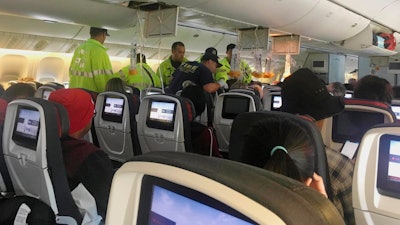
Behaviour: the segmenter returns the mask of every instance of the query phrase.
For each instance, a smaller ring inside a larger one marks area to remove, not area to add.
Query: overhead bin
[[[277,0],[252,0],[251,4],[247,4],[243,8],[243,1],[239,0],[221,0],[217,1],[201,0],[188,1],[182,0],[165,0],[166,3],[179,5],[201,11],[212,13],[236,20],[280,30],[330,42],[346,39],[355,35],[364,29],[369,24],[369,20],[329,1],[323,0],[311,0],[307,1],[289,0],[275,1]]]
[[[385,24],[389,29],[400,31],[400,26],[399,20],[400,14],[399,10],[400,5],[400,1],[394,0],[389,0],[369,1],[367,5],[364,0],[331,0],[345,7],[353,9],[356,12],[376,22],[381,24]]]
[[[344,48],[347,49],[355,50],[356,53],[362,55],[364,54],[370,56],[391,56],[397,54],[397,52],[396,51],[385,49],[382,45],[381,47],[374,45],[374,35],[376,35],[379,31],[374,30],[373,27],[374,28],[372,24],[369,24],[366,28],[356,35],[350,38],[344,40],[340,42],[335,42],[336,45]]]
[[[136,10],[115,4],[107,4],[97,1],[67,0],[69,1],[55,0],[50,1],[46,0],[37,0],[33,1],[29,0],[19,0],[17,1],[1,1],[0,14],[11,15],[41,20],[54,21],[59,23],[74,24],[78,24],[102,27],[110,29],[120,29],[132,27],[137,23],[137,17],[134,17]],[[46,4],[46,8],[42,6]]]

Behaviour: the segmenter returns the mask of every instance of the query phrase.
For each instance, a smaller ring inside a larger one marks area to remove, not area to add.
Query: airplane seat
[[[298,126],[292,129],[299,129],[299,127],[307,131],[307,133],[315,149],[314,156],[314,171],[323,178],[327,194],[330,199],[333,195],[331,188],[331,184],[325,148],[322,137],[320,132],[313,122],[306,118],[284,112],[272,111],[259,111],[257,112],[249,112],[238,115],[233,122],[230,136],[229,155],[229,159],[234,161],[243,162],[243,152],[246,151],[244,145],[247,139],[247,135],[254,125],[259,124],[262,120],[270,118],[285,119],[289,120]],[[270,126],[267,120],[261,124],[266,127]]]
[[[140,96],[140,90],[138,88],[131,85],[127,85],[125,86],[126,88],[126,92]]]
[[[281,92],[277,91],[273,91],[275,92],[269,92],[264,95],[263,102],[263,109],[267,111],[280,111],[282,104]]]
[[[94,117],[92,121],[92,126],[88,133],[85,135],[83,139],[95,145],[95,146],[100,147],[98,139],[94,125]],[[94,104],[96,104],[97,97],[99,93],[83,88],[79,88],[90,94],[91,97]]]
[[[68,134],[69,126],[68,115],[65,109],[61,105],[41,99],[35,98],[27,98],[25,99],[17,99],[8,104],[2,139],[3,143],[3,152],[6,164],[8,168],[16,195],[25,195],[37,198],[44,202],[51,207],[56,215],[57,224],[80,224],[83,219],[71,195],[63,160],[60,138]]]
[[[362,137],[366,131],[374,125],[384,123],[396,123],[396,117],[394,113],[391,109],[390,105],[378,101],[361,99],[345,99],[345,107],[343,111],[337,115],[325,119],[321,131],[324,142],[326,146],[337,151],[341,151],[345,143],[356,143],[356,145],[360,142]]]
[[[142,89],[140,92],[140,99],[143,100],[143,98],[149,95],[160,94],[164,94],[164,92],[161,88],[151,87],[147,87],[149,88]]]
[[[224,92],[226,93],[219,94],[216,101],[214,112],[214,126],[216,133],[219,146],[221,152],[228,153],[230,143],[229,143],[231,127],[233,121],[236,116],[241,113],[248,112],[258,111],[262,109],[259,98],[254,95],[244,93],[234,92]]]
[[[396,123],[399,123],[400,121],[400,99],[393,99],[391,103],[391,109],[394,113],[396,117],[396,121],[397,119]]]
[[[192,102],[188,99],[178,96],[166,94],[164,95],[157,94],[155,95],[148,95],[142,100],[139,111],[138,128],[139,141],[142,149],[142,153],[146,153],[154,151],[161,151],[192,152],[191,133],[190,127],[195,115],[195,110]]]
[[[400,152],[400,126],[397,124],[380,124],[368,130],[363,137],[359,147],[353,178],[353,205],[355,216],[356,224],[369,224],[367,225],[382,224],[389,225],[400,224],[400,213],[398,209],[400,206]]]
[[[292,225],[296,224],[319,225],[344,225],[344,222],[334,205],[326,198],[319,193],[299,182],[285,176],[248,165],[228,160],[189,153],[175,152],[153,152],[136,157],[130,162],[125,163],[115,174],[111,188],[106,225],[117,224],[131,225],[140,224],[206,224],[235,224]]]
[[[137,126],[136,115],[137,115],[140,103],[139,96],[134,94],[109,91],[98,94],[95,107],[96,115],[94,118],[94,125],[98,139],[100,147],[104,151],[105,151],[111,160],[124,163],[133,157],[133,156],[141,154],[137,131]]]
[[[9,196],[14,194],[14,190],[9,171],[6,164],[5,159],[5,157],[3,153],[3,141],[1,137],[0,139],[0,147],[1,151],[0,158],[0,199],[4,196]],[[4,136],[3,135],[3,126],[0,126],[0,137]]]
[[[50,83],[46,83],[48,84],[44,84],[37,89],[35,93],[35,97],[40,98],[44,98],[42,99],[48,100],[50,93],[58,89],[60,89],[63,87]]]

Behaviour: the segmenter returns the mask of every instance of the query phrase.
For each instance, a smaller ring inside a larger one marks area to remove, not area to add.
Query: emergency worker
[[[161,81],[160,79],[146,62],[146,58],[144,54],[138,53],[136,56],[136,61],[137,59],[135,71],[130,71],[130,65],[128,65],[122,68],[119,72],[120,76],[125,77],[127,85],[131,85],[141,90],[150,87],[156,87],[161,88]]]
[[[172,79],[172,75],[175,71],[181,64],[181,63],[189,61],[188,60],[188,59],[184,57],[185,53],[185,46],[182,42],[178,41],[173,43],[171,49],[172,53],[171,56],[162,62],[156,72],[157,77],[161,77],[162,75],[162,80],[164,84],[164,86],[168,86],[170,83]]]
[[[202,58],[200,63],[196,61],[193,61],[182,63],[180,67],[174,72],[172,80],[170,86],[166,90],[167,93],[174,94],[178,91],[189,85],[195,85],[203,87],[204,91],[209,93],[213,93],[217,91],[221,87],[227,88],[227,85],[224,80],[221,80],[217,83],[215,83],[212,74],[216,69],[217,67],[221,66],[218,62],[218,58],[216,55],[209,53],[205,53]]]
[[[218,81],[222,79],[229,84],[230,84],[234,83],[237,78],[238,73],[237,75],[232,71],[231,70],[231,66],[232,52],[236,45],[231,43],[231,44],[227,45],[226,52],[227,56],[220,60],[219,63],[223,65],[219,68],[218,68],[216,72],[215,79],[216,80]],[[248,63],[243,60],[240,60],[240,71],[244,72],[243,77],[243,82],[249,84],[252,80],[251,70],[250,68],[248,64]],[[228,80],[232,80],[233,81],[228,81]]]
[[[70,80],[69,85],[70,88],[82,88],[90,90],[98,93],[103,92],[106,84],[109,79],[113,77],[112,66],[108,55],[107,50],[103,45],[106,38],[109,35],[107,30],[102,28],[91,27],[90,32],[91,38],[77,48],[74,53],[69,70],[69,76]]]

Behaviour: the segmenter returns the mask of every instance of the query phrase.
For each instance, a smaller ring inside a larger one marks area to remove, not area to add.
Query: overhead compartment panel
[[[326,41],[333,41],[342,40],[354,36],[366,27],[370,21],[367,19],[329,1],[317,0],[302,1],[294,0],[256,0],[249,2],[243,8],[243,1],[239,0],[221,0],[217,1],[199,0],[195,1],[173,0],[164,1],[169,4],[176,4],[202,11],[219,15],[229,18],[261,26],[267,27]]]
[[[400,25],[399,21],[400,15],[400,11],[398,10],[400,6],[400,1],[396,0],[388,0],[370,1],[366,4],[365,0],[332,0],[335,2],[345,7],[353,9],[356,12],[374,21],[379,23],[384,24],[388,27],[395,30],[400,31]]]
[[[278,29],[284,30],[310,37],[326,41],[334,41],[343,40],[351,37],[362,31],[370,22],[369,20],[350,11],[340,6],[334,4],[328,1],[320,1],[315,8],[302,18],[291,24],[280,27],[275,27]]]
[[[384,48],[373,45],[374,34],[373,27],[372,25],[368,25],[367,27],[358,34],[352,37],[340,42],[336,42],[337,45],[346,49],[354,50],[356,54],[372,56],[389,56],[397,54],[397,52],[385,49]]]

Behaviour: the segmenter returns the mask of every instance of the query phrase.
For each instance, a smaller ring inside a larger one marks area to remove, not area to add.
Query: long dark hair
[[[301,125],[289,118],[267,118],[253,125],[248,134],[244,147],[243,158],[243,162],[252,165],[276,172],[300,181],[304,181],[313,175],[314,171],[314,147],[311,141],[311,137],[301,126]]]

